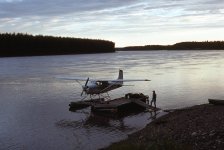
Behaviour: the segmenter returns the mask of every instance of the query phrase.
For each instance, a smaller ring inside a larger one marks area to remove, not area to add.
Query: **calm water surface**
[[[128,134],[132,133],[142,128],[151,121],[150,114],[146,112],[136,114],[132,114],[123,118],[110,118],[96,115],[91,113],[89,108],[81,110],[77,112],[70,112],[68,106],[71,101],[76,101],[80,99],[81,87],[77,83],[58,79],[57,77],[73,76],[76,77],[85,77],[105,79],[112,79],[117,78],[119,68],[124,70],[124,78],[130,79],[143,78],[147,78],[153,80],[150,82],[139,82],[131,83],[136,86],[128,86],[117,89],[110,93],[112,97],[119,97],[128,92],[141,92],[151,96],[152,90],[156,90],[158,97],[157,105],[164,109],[170,109],[183,107],[206,103],[208,98],[224,98],[224,69],[224,51],[154,51],[150,52],[121,52],[106,54],[102,54],[59,56],[25,57],[0,58],[0,149],[8,149],[12,150],[17,149],[66,149],[70,150],[79,149],[85,149],[89,150],[101,148],[106,146],[113,142],[126,138]]]

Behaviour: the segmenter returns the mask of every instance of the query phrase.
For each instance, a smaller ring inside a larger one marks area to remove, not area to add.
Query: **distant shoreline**
[[[144,51],[148,51],[165,50],[224,50],[224,41],[207,41],[203,42],[182,42],[171,45],[154,45],[136,46],[131,46],[120,48],[116,48],[117,51],[140,51],[138,50]]]
[[[45,36],[39,35],[35,36],[26,34],[18,33],[17,34],[13,33],[14,34],[7,33],[1,34],[0,32],[0,57],[4,57],[33,56],[55,55],[81,54],[105,53],[115,52],[115,43],[111,41],[102,40],[94,39],[83,39],[79,38],[61,37]]]
[[[9,57],[32,56],[37,56],[60,55],[64,55],[87,54],[108,53],[112,53],[118,51],[143,51],[174,50],[193,50],[191,51],[198,50],[224,50],[224,41],[215,41],[193,42],[182,42],[171,45],[155,45],[135,46],[131,46],[119,48],[115,48],[115,43],[111,41],[94,39],[84,39],[78,38],[62,37],[58,37],[38,35],[35,36],[27,34],[19,33],[0,33],[0,57]]]
[[[172,112],[157,119],[150,123],[143,129],[135,133],[130,135],[127,139],[117,143],[115,143],[105,149],[111,150],[120,149],[149,149],[147,150],[159,149],[176,150],[182,149],[184,150],[199,149],[203,150],[212,149],[222,150],[224,146],[224,105],[221,106],[208,104],[201,105],[197,105],[192,107],[175,110]]]
[[[17,57],[31,57],[46,56],[64,56],[69,55],[67,56],[74,55],[78,55],[93,54],[101,54],[112,53],[116,53],[114,52],[94,52],[92,53],[75,53],[61,54],[45,54],[31,55],[16,55],[4,56],[0,56],[0,58],[4,58]]]
[[[176,49],[171,50],[163,49],[160,50],[148,49],[143,50],[145,49],[133,49],[125,50],[118,48],[118,50],[117,48],[115,52],[124,51],[136,51],[140,52],[149,51],[215,51],[213,50],[218,51],[224,51],[224,49],[181,49],[183,50],[178,49],[174,50]]]

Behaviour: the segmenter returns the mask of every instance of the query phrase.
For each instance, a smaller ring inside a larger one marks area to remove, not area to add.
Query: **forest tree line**
[[[119,50],[125,51],[134,50],[224,50],[224,41],[206,41],[204,42],[183,42],[177,43],[173,45],[154,45],[136,46],[132,46],[116,49]]]
[[[48,36],[38,35],[35,36],[26,34],[18,33],[0,33],[0,57],[17,56],[24,56],[45,55],[51,55],[72,54],[94,53],[97,53],[115,52],[115,46],[114,42],[103,40],[83,39],[79,38],[59,37]]]

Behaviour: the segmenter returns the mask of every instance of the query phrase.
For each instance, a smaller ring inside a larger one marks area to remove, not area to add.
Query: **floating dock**
[[[147,103],[149,103],[149,101],[148,96],[143,94],[137,94],[129,93],[124,95],[126,96],[115,99],[106,101],[105,102],[103,98],[101,99],[83,100],[85,101],[72,102],[69,104],[70,108],[70,110],[74,110],[73,111],[85,108],[90,106],[92,111],[97,112],[104,112],[113,113],[120,112],[141,110],[156,111],[161,110],[158,108],[153,107]]]

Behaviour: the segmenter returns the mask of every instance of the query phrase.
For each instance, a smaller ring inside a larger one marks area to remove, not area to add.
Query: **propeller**
[[[88,85],[89,78],[90,77],[88,77],[84,86],[83,85],[83,89],[81,95],[82,96],[84,91],[88,88],[87,83]]]

